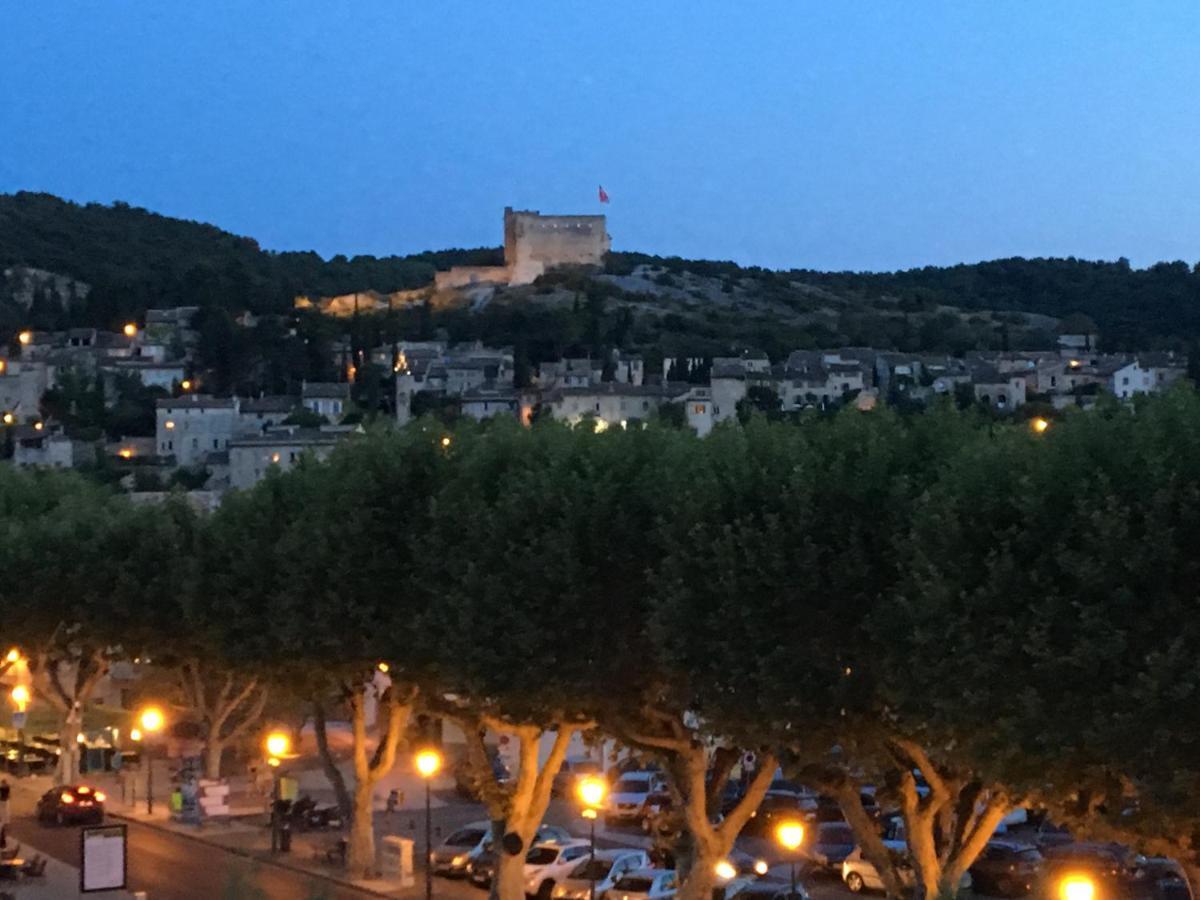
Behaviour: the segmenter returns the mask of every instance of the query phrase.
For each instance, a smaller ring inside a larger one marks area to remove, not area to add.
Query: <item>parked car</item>
[[[597,851],[595,857],[585,857],[567,875],[554,886],[551,897],[567,900],[589,900],[589,892],[594,882],[596,898],[602,897],[613,888],[615,882],[625,874],[650,867],[649,856],[644,850],[617,849]]]
[[[842,864],[858,844],[852,828],[847,822],[819,822],[813,830],[813,841],[808,851],[809,861],[807,867],[810,871],[826,874],[837,875],[841,870]]]
[[[640,823],[646,814],[646,804],[649,797],[656,792],[661,783],[661,775],[651,771],[638,771],[624,774],[616,781],[609,794],[605,817],[606,824],[611,825],[625,823]]]
[[[835,798],[825,795],[820,795],[817,799],[817,806],[815,812],[815,817],[818,822],[838,822],[844,820],[844,815],[839,803]],[[873,818],[879,818],[880,811],[873,791],[863,790],[859,796],[865,812]]]
[[[1128,847],[1116,843],[1080,842],[1046,847],[1042,852],[1045,859],[1039,894],[1057,899],[1057,891],[1061,878],[1068,874],[1086,873],[1096,885],[1096,900],[1161,900],[1166,896],[1178,896],[1180,886],[1176,883],[1169,866],[1161,866],[1138,854]]]
[[[774,795],[789,795],[797,799],[805,809],[816,810],[818,802],[817,794],[801,785],[782,779],[774,779],[769,786],[767,793]]]
[[[575,796],[580,780],[588,776],[604,777],[603,765],[599,762],[587,758],[564,760],[559,772],[555,775],[552,785],[552,793],[556,796]]]
[[[660,816],[671,813],[673,806],[673,800],[669,791],[659,789],[648,795],[643,806],[643,811],[640,823],[643,831],[649,834],[653,829],[656,819]]]
[[[1006,840],[992,840],[986,846],[970,870],[975,891],[979,893],[1009,898],[1022,896],[1030,892],[1040,877],[1044,859],[1041,853],[1032,845]]]
[[[606,775],[610,784],[614,783],[623,775],[632,772],[647,771],[662,774],[662,767],[652,759],[641,758],[635,755],[630,755],[617,760],[607,771]]]
[[[807,822],[813,815],[804,797],[789,793],[767,793],[758,807],[747,822],[742,832],[748,836],[769,837],[773,835],[775,827],[784,820],[792,821],[799,820]]]
[[[647,868],[628,873],[617,879],[613,887],[608,893],[605,900],[661,900],[674,897],[677,890],[676,874],[673,870]]]
[[[530,848],[526,855],[524,869],[525,888],[527,895],[535,896],[540,900],[549,900],[557,881],[568,876],[571,870],[585,857],[590,854],[590,842],[586,840],[571,840],[564,842],[553,842],[539,843]]]
[[[51,789],[40,798],[36,807],[36,817],[40,822],[60,825],[73,824],[98,824],[104,821],[104,812],[105,794],[86,785],[69,785]]]
[[[865,890],[884,891],[883,880],[873,864],[863,857],[861,847],[857,847],[847,856],[842,865],[842,880],[851,892],[859,893]],[[910,889],[915,886],[915,874],[908,855],[907,845],[902,842],[885,840],[884,845],[892,855],[897,865],[901,882],[904,887]],[[960,882],[960,890],[970,890],[972,883],[970,872],[964,874]]]
[[[468,859],[466,865],[466,877],[473,884],[480,887],[489,887],[495,875],[496,858],[490,835],[485,836],[476,850],[468,852]],[[542,824],[535,837],[535,843],[568,842],[573,840],[568,832],[560,827]]]
[[[742,885],[733,893],[726,893],[726,900],[811,900],[810,896],[805,888],[798,882],[794,893],[790,890],[790,884],[781,884],[777,882],[757,881]]]
[[[486,820],[469,824],[453,832],[432,851],[432,867],[435,874],[451,877],[465,876],[471,860],[482,848],[491,831],[491,825]]]

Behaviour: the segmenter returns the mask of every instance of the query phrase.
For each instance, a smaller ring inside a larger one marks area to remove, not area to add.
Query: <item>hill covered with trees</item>
[[[1190,348],[1200,336],[1200,267],[1172,261],[1137,270],[1126,260],[1012,259],[883,273],[775,271],[723,261],[698,261],[625,252],[611,254],[604,273],[552,272],[532,286],[500,291],[490,303],[472,308],[452,305],[396,313],[388,323],[358,323],[364,342],[376,331],[391,339],[443,336],[525,346],[530,362],[570,352],[598,352],[605,346],[640,352],[710,356],[751,346],[780,358],[792,349],[851,344],[910,351],[958,353],[972,349],[1028,349],[1050,346],[1063,318],[1081,314],[1096,322],[1106,349]],[[17,327],[114,326],[152,307],[196,305],[225,332],[236,313],[292,315],[296,295],[328,296],[368,290],[390,292],[427,286],[438,268],[499,262],[500,248],[457,249],[402,256],[321,257],[314,252],[273,252],[212,225],[171,218],[120,203],[79,205],[45,194],[0,195],[0,269],[23,266],[64,276],[53,290],[0,280],[0,332],[10,335]]]

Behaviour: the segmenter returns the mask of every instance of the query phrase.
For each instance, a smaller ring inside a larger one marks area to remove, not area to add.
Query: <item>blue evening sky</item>
[[[1163,259],[1200,260],[1200,4],[1192,0],[946,0],[726,0],[539,0],[356,0],[352,2],[176,0],[0,0],[0,192],[40,189],[80,201],[124,201],[256,237],[265,248],[384,254],[498,243],[504,205],[567,213],[598,211],[597,184],[610,193],[609,226],[616,248],[787,267],[884,269],[1022,255],[1129,256],[1137,266]]]

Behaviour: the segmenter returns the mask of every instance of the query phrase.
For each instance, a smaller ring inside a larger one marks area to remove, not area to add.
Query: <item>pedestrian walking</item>
[[[398,790],[394,789],[389,792],[386,802],[385,809],[385,821],[390,825],[393,814],[401,801],[401,796]]]
[[[0,779],[0,826],[7,826],[10,821],[10,797],[11,789],[6,779]]]

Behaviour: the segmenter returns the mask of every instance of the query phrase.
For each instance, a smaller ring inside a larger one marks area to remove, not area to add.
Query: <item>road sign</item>
[[[122,889],[126,886],[127,865],[126,842],[126,825],[86,827],[81,830],[81,849],[80,892],[84,893]]]
[[[27,713],[22,711],[23,712],[14,712],[12,715],[12,728],[19,730],[26,727]]]

